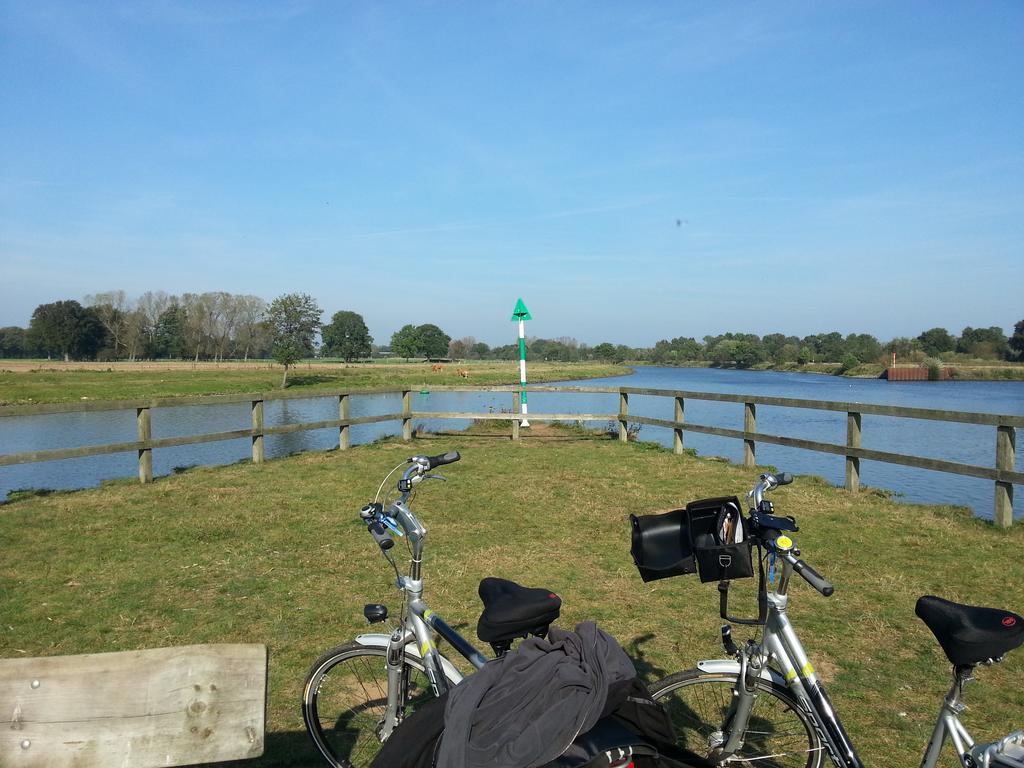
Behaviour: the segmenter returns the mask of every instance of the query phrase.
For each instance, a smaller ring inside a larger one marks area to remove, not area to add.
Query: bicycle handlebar
[[[811,566],[801,559],[788,548],[779,548],[776,543],[778,531],[769,530],[767,535],[762,534],[759,538],[765,543],[768,549],[791,565],[794,571],[825,597],[831,596],[835,590],[834,586]],[[782,472],[775,475],[767,473],[761,475],[759,483],[749,492],[748,496],[754,500],[754,509],[760,513],[764,494],[782,485],[787,485],[793,482],[794,476],[787,472]]]
[[[368,525],[368,529],[382,551],[386,551],[394,546],[394,541],[388,533],[384,525],[378,520],[372,520]]]
[[[454,463],[460,460],[461,458],[460,454],[456,451],[451,451],[447,453],[431,457],[414,457],[417,458],[426,458],[428,470],[444,465]]]
[[[825,597],[830,597],[834,592],[834,586],[803,560],[795,557],[791,554],[787,553],[786,560],[790,562],[794,570],[798,574]]]

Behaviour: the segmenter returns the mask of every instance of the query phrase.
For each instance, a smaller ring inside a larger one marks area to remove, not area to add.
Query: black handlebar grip
[[[786,485],[792,483],[794,479],[793,475],[787,472],[782,472],[775,476],[778,485]]]
[[[390,536],[382,523],[378,521],[374,521],[368,525],[368,529],[378,544],[382,551],[386,551],[394,546],[394,541]]]
[[[454,463],[460,460],[461,456],[457,451],[452,451],[445,454],[431,457],[427,457],[428,465],[430,469],[443,465]]]
[[[794,565],[794,570],[800,575],[812,586],[824,596],[829,597],[834,593],[834,586],[803,560],[798,560]]]

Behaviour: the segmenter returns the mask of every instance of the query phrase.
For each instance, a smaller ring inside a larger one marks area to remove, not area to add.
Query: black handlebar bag
[[[738,499],[733,496],[692,501],[685,508],[655,515],[639,516],[631,515],[632,540],[631,553],[644,582],[697,572],[702,583],[753,577],[751,546]]]

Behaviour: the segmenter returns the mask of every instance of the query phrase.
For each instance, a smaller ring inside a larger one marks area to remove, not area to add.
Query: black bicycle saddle
[[[506,641],[532,634],[543,636],[549,626],[560,614],[561,600],[557,595],[546,589],[524,587],[511,581],[494,577],[486,577],[480,583],[478,593],[485,607],[478,622],[477,633],[481,641],[491,643]]]
[[[946,655],[955,666],[973,666],[991,659],[998,659],[1024,642],[1024,618],[1010,611],[959,604],[931,595],[918,598],[915,610],[916,615],[921,618],[935,636]]]

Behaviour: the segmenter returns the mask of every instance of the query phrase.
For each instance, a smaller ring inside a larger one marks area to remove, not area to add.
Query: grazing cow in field
[[[440,364],[433,364],[431,367],[432,372],[439,373],[439,372],[443,371],[444,366]]]
[[[457,373],[460,377],[468,379],[469,377],[469,370],[462,368],[457,369]]]

